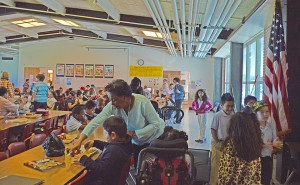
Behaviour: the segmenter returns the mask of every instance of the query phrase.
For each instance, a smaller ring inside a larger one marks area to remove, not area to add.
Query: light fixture
[[[47,25],[46,24],[35,19],[30,18],[32,19],[30,19],[26,18],[28,19],[20,20],[11,21],[11,23],[22,27],[27,28],[41,26]]]
[[[71,21],[67,20],[57,19],[52,19],[55,21],[63,25],[67,26],[76,27],[81,27],[79,25]]]
[[[145,35],[149,37],[157,37],[155,38],[159,37],[157,38],[162,38],[162,34],[158,32],[148,31],[142,31],[144,34]]]

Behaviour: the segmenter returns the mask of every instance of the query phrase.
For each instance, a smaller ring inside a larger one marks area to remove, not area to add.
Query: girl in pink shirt
[[[202,143],[206,140],[205,133],[206,126],[207,120],[207,114],[213,107],[209,100],[208,99],[204,89],[200,89],[196,92],[195,96],[195,100],[192,103],[192,109],[195,111],[198,118],[198,121],[200,129],[200,135],[199,139],[195,140],[197,142]]]

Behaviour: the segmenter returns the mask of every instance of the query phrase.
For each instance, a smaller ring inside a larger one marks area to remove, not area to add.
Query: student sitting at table
[[[98,97],[97,108],[95,110],[95,114],[97,114],[101,113],[101,112],[105,106],[105,104],[104,99],[100,97],[99,99]]]
[[[87,124],[87,120],[85,118],[85,114],[84,110],[82,106],[75,106],[72,111],[72,115],[70,119],[67,121],[66,128],[66,132],[68,133],[73,132],[77,130],[81,130],[84,129]]]
[[[3,87],[0,87],[0,115],[2,116],[6,116],[7,114],[11,112],[14,113],[18,112],[18,110],[22,108],[26,102],[26,99],[22,99],[22,100],[19,105],[12,102],[8,100],[8,92],[7,88]]]
[[[85,104],[85,115],[87,120],[91,120],[98,115],[95,114],[96,103],[94,101],[90,100]]]
[[[92,140],[88,141],[85,145],[85,149],[89,149],[90,147],[94,147],[98,148],[104,152],[95,160],[95,161],[85,155],[80,157],[80,163],[86,167],[89,171],[87,175],[86,182],[85,184],[94,185],[118,185],[122,170],[123,167],[129,159],[132,153],[132,149],[131,138],[127,134],[127,127],[125,122],[122,117],[116,116],[112,116],[104,121],[103,126],[107,142],[102,141],[98,140]]]

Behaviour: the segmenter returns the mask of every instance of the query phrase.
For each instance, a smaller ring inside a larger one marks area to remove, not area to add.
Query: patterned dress
[[[232,142],[228,142],[225,147],[221,158],[218,177],[218,184],[221,185],[255,185],[260,184],[261,176],[261,167],[260,158],[258,158],[252,161],[248,162],[244,160],[237,157],[237,153],[234,150]]]

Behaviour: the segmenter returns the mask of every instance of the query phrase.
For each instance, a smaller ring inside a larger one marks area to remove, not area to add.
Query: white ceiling
[[[51,18],[55,17],[55,14],[50,14],[44,11],[40,11],[39,15],[36,14],[34,6],[29,7],[30,11],[26,12],[20,11],[25,8],[20,3],[27,5],[35,4],[39,5],[48,6],[48,10],[51,11],[48,4],[41,4],[46,0],[10,0],[11,2],[15,3],[16,7],[5,5],[9,0],[0,0],[0,9],[2,9],[0,17],[0,37],[8,40],[0,45],[4,46],[8,46],[12,43],[16,43],[20,41],[20,39],[10,38],[13,36],[24,35],[25,38],[28,34],[32,35],[44,32],[64,30],[65,36],[71,36],[74,29],[92,32],[105,39],[105,34],[117,35],[129,37],[136,41],[131,44],[159,47],[163,49],[167,49],[164,44],[157,43],[157,41],[163,43],[163,39],[147,37],[141,31],[147,29],[140,26],[134,26],[135,22],[130,22],[131,25],[126,26],[118,24],[125,23],[122,19],[122,15],[141,16],[139,21],[143,21],[143,16],[146,22],[151,16],[145,2],[149,2],[152,0],[100,0],[108,3],[110,7],[110,12],[103,6],[95,5],[95,0],[56,0],[59,5],[66,8],[79,9],[83,9],[82,12],[88,11],[105,12],[109,15],[112,11],[120,15],[121,15],[121,22],[114,20],[110,17],[102,18],[98,20],[102,20],[107,19],[103,22],[96,22],[91,18],[83,20],[80,16],[68,18],[81,26],[80,28],[66,27],[52,21]],[[236,30],[242,22],[243,17],[247,17],[250,12],[263,0],[242,0],[237,9],[230,18],[228,22],[223,26],[228,29]],[[180,56],[180,50],[178,36],[174,29],[175,24],[170,24],[170,21],[174,21],[174,10],[172,4],[172,0],[157,0],[161,5],[164,15],[168,21],[168,27],[171,31],[171,42],[176,44],[176,53]],[[28,17],[32,17],[47,23],[47,25],[38,27],[28,28],[22,28],[16,29],[10,22],[11,20],[25,18]],[[193,0],[194,2],[199,1],[199,6],[196,14],[195,25],[210,26],[202,24],[206,13],[208,2],[215,1],[219,3],[227,1],[223,0]],[[220,37],[214,41],[213,40],[212,48],[219,49],[227,42],[226,30],[222,30]],[[264,25],[259,17],[257,20],[253,20],[249,19],[251,27],[259,30]],[[185,0],[185,18],[188,25],[189,20],[189,4],[192,0]],[[232,37],[231,39],[244,40],[246,39],[248,32],[242,31],[240,38],[236,38]],[[180,1],[176,0],[177,8],[180,20],[181,14]],[[157,26],[144,22],[148,26],[148,30],[156,30]],[[259,13],[260,18],[264,17],[265,11],[261,10]],[[108,39],[118,42],[118,36]],[[199,37],[193,34],[193,39],[189,42],[192,42]],[[12,10],[16,13],[6,13],[6,10]],[[56,1],[54,0],[48,0],[47,2]],[[232,1],[236,2],[239,0],[227,0]],[[77,30],[76,35],[80,35]],[[224,38],[219,38],[223,35]],[[29,42],[31,41],[25,40],[24,41]],[[57,38],[53,37],[52,40]],[[207,48],[205,45],[203,48]]]

